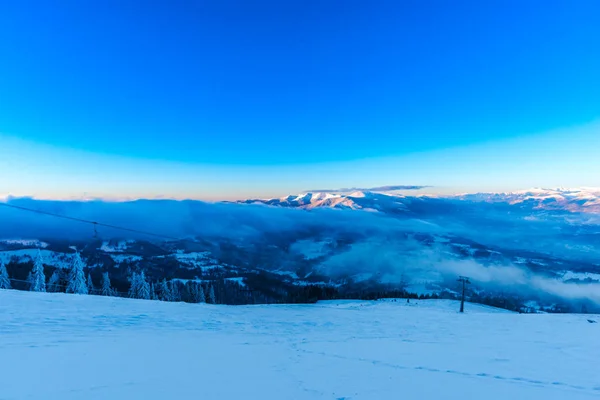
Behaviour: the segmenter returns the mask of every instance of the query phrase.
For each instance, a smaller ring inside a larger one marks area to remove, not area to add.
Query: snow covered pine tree
[[[108,272],[104,272],[102,278],[102,282],[101,295],[104,296],[113,296],[114,294],[111,284],[109,274]]]
[[[96,292],[90,273],[88,273],[87,278],[87,283],[86,283],[88,290],[88,294],[95,294]]]
[[[181,300],[181,291],[179,285],[180,284],[176,281],[171,280],[169,283],[169,287],[171,292],[171,301],[176,302],[180,302]]]
[[[165,278],[158,285],[158,296],[159,300],[171,302],[169,301],[173,301],[173,298],[172,293],[170,287],[167,282]]]
[[[29,288],[30,291],[31,289],[32,283],[33,281],[32,272],[30,271],[27,276],[26,281]]]
[[[66,291],[67,293],[80,294],[88,294],[88,289],[85,277],[84,270],[85,265],[79,253],[80,252],[76,252],[73,257],[72,265],[68,280]]]
[[[144,271],[141,271],[138,277],[139,288],[138,291],[138,297],[136,298],[143,299],[150,299],[151,297],[150,290],[150,286],[146,279]]]
[[[209,289],[209,303],[212,304],[216,304],[214,289],[212,284]]]
[[[47,288],[48,292],[58,292],[60,291],[60,287],[61,275],[59,268],[55,269],[48,282]]]
[[[31,274],[31,282],[30,291],[39,292],[46,292],[46,285],[42,258],[41,253],[38,249],[38,251]]]
[[[129,278],[130,283],[130,287],[128,293],[128,297],[133,298],[137,298],[137,292],[139,284],[138,281],[138,275],[136,272],[132,272],[132,273]]]
[[[150,299],[153,300],[157,300],[159,299],[157,295],[156,290],[154,283],[153,281],[151,284],[150,282]]]
[[[198,284],[198,296],[199,302],[204,303],[206,302],[206,299],[205,292],[202,285],[200,284]]]
[[[193,303],[202,303],[206,301],[205,294],[201,283],[190,281],[186,283],[186,293],[187,301]]]
[[[11,289],[11,286],[10,281],[6,267],[3,261],[1,259],[0,261],[0,289]]]
[[[137,299],[150,299],[150,286],[146,280],[145,275],[142,270],[139,274],[135,273],[136,272],[132,273],[130,280],[131,284],[129,291],[129,297]]]

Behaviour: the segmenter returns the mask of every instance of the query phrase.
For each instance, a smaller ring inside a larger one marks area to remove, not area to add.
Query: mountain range
[[[263,204],[272,206],[310,209],[324,207],[328,208],[355,209],[388,213],[395,213],[402,210],[409,212],[412,204],[428,199],[460,200],[473,202],[502,203],[510,205],[517,205],[534,210],[543,210],[594,213],[600,214],[600,188],[558,189],[535,189],[512,192],[498,193],[481,193],[444,196],[431,195],[409,196],[397,194],[394,190],[348,191],[332,191],[310,192],[271,199],[252,199],[240,200],[239,203],[252,204]]]
[[[127,290],[127,276],[132,271],[143,269],[151,279],[216,280],[237,284],[272,301],[289,299],[294,287],[321,285],[354,294],[398,288],[420,295],[457,293],[456,276],[465,274],[472,279],[472,295],[516,298],[550,307],[565,301],[577,310],[584,303],[600,304],[600,214],[598,210],[600,191],[596,189],[534,189],[520,192],[445,196],[408,196],[389,190],[311,192],[274,199],[252,199],[231,203],[206,203],[197,201],[143,200],[127,202],[78,201],[46,201],[30,199],[8,199],[5,204],[70,217],[64,219],[0,206],[0,257],[20,279],[25,279],[37,249],[41,249],[47,268],[68,268],[73,251],[80,251],[94,278],[102,271],[110,271],[123,291]],[[78,220],[98,221],[107,225],[94,228]]]

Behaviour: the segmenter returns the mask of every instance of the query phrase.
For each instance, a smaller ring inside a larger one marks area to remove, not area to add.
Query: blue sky
[[[529,2],[433,1],[119,1],[87,2],[63,0],[56,2],[26,1],[0,3],[0,193],[51,198],[94,197],[117,198],[144,197],[202,198],[207,199],[277,196],[317,187],[363,187],[398,184],[436,186],[429,190],[438,192],[522,189],[532,186],[600,186],[600,154],[592,147],[600,145],[600,23],[600,3],[594,0]]]

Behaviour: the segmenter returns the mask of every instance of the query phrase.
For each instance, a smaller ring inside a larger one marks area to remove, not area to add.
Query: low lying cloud
[[[433,233],[442,231],[435,225],[415,218],[393,219],[383,214],[333,209],[319,209],[308,212],[300,209],[278,208],[256,204],[215,203],[187,200],[183,201],[169,200],[141,200],[128,202],[76,201],[49,201],[22,198],[9,200],[7,204],[68,217],[62,218],[10,208],[0,207],[0,238],[27,237],[41,237],[74,238],[84,237],[92,229],[90,225],[76,220],[94,221],[103,224],[177,238],[192,238],[198,236],[212,236],[236,239],[269,234],[313,230],[324,230],[330,233],[350,233],[362,236],[386,234],[414,230]],[[119,238],[125,236],[138,238],[144,235],[98,226],[99,235],[106,238]]]
[[[515,265],[509,262],[503,262],[496,264],[485,264],[473,258],[457,258],[444,243],[426,246],[422,243],[409,238],[401,243],[373,239],[355,244],[346,251],[329,257],[319,267],[323,274],[338,278],[357,276],[361,278],[366,272],[376,279],[382,279],[389,283],[410,284],[427,282],[437,284],[455,281],[458,276],[469,276],[475,288],[496,292],[561,298],[568,301],[592,301],[600,306],[600,283],[596,282],[587,283],[565,282],[541,273],[537,273],[525,267]]]

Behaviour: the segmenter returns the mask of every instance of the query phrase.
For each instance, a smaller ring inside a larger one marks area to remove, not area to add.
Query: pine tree
[[[88,294],[93,294],[96,292],[90,273],[88,273],[87,277],[87,281],[86,285],[88,290]]]
[[[66,291],[67,293],[80,294],[88,294],[88,289],[85,277],[84,270],[85,265],[79,253],[77,251],[74,256],[71,269],[68,280]]]
[[[39,292],[46,292],[46,287],[45,278],[41,253],[38,249],[38,251],[31,274],[31,282],[30,291]]]
[[[109,274],[108,272],[104,272],[102,278],[102,284],[101,295],[104,296],[113,296],[114,294],[111,284]]]
[[[139,299],[150,299],[151,297],[150,286],[146,280],[144,271],[142,271],[138,274],[134,272],[131,277],[131,284],[129,292],[129,297]]]
[[[201,303],[205,303],[206,301],[205,293],[202,285],[200,284],[198,284],[198,302]]]
[[[209,303],[212,304],[216,304],[216,302],[214,290],[213,285],[210,285],[209,292]]]
[[[205,302],[205,296],[204,291],[202,285],[196,282],[190,281],[186,284],[187,297],[187,301],[194,303],[198,303]]]
[[[164,278],[158,285],[158,296],[159,300],[166,301],[173,301],[173,298],[170,286]]]
[[[8,273],[5,265],[3,261],[1,259],[0,261],[0,289],[11,289],[11,285]]]
[[[181,297],[181,292],[177,281],[169,281],[169,286],[171,294],[171,301],[175,302],[179,302],[183,299]]]
[[[184,286],[184,301],[188,302],[193,303],[197,302],[196,297],[197,292],[195,289],[195,287],[192,282],[188,281]]]
[[[130,280],[130,288],[128,294],[129,298],[137,298],[139,284],[138,281],[139,280],[138,275],[136,272],[132,272],[132,273],[129,280]]]
[[[150,299],[151,294],[150,291],[150,286],[147,281],[145,275],[144,271],[141,271],[141,272],[138,277],[139,286],[138,293],[138,297],[136,298],[143,299]]]
[[[56,268],[50,278],[47,287],[48,292],[59,292],[60,290],[60,282],[61,278],[60,269]]]
[[[30,291],[33,283],[33,279],[32,272],[30,271],[27,276],[26,281],[29,288]]]
[[[154,282],[150,283],[150,299],[153,300],[158,300],[158,298],[155,287]]]

